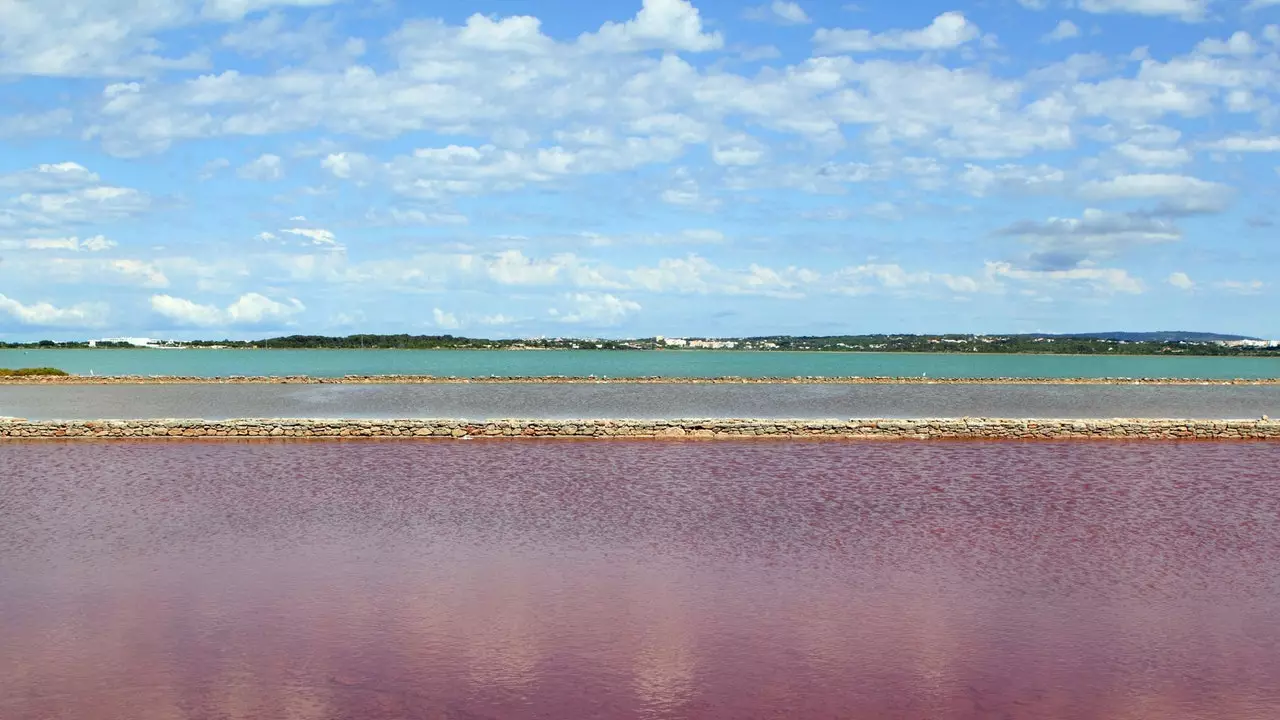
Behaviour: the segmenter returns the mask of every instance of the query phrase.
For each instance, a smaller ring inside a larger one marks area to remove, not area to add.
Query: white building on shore
[[[171,349],[177,346],[174,340],[164,341],[150,338],[130,337],[120,337],[116,338],[106,338],[88,341],[89,347],[95,347],[100,343],[128,344],[135,347],[146,348],[162,348]]]

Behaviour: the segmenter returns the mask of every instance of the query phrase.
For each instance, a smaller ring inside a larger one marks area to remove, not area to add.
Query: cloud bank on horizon
[[[1280,200],[1280,1],[1261,0],[1013,0],[882,3],[684,0],[408,2],[404,0],[0,0],[0,338],[27,339],[115,335],[256,337],[284,333],[408,332],[491,336],[917,332],[1003,332],[1197,328],[1280,337]]]

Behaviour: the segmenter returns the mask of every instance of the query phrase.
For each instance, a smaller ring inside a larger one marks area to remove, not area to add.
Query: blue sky
[[[0,337],[12,339],[100,337],[258,337],[283,333],[409,332],[501,336],[617,336],[1204,329],[1280,338],[1280,192],[1280,0],[1030,0],[742,3],[713,0],[411,2],[404,0],[0,0]]]

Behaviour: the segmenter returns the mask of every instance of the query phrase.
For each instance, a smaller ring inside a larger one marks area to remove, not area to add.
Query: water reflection
[[[451,718],[590,717],[1231,718],[1264,720],[1280,716],[1280,476],[1273,444],[714,443],[335,443],[7,444],[0,453],[0,718]]]

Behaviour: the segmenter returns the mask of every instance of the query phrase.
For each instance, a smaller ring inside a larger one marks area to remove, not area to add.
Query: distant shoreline
[[[326,377],[304,376],[225,376],[219,377],[115,375],[69,375],[65,376],[34,376],[0,377],[0,385],[130,385],[295,384],[307,385],[326,384],[844,384],[923,385],[938,384],[971,385],[1027,384],[1036,385],[1208,385],[1261,386],[1280,385],[1280,377],[1255,379],[1153,378],[1028,378],[1006,377],[981,378],[915,377],[693,377],[517,376],[451,377],[421,375],[385,375]]]
[[[1234,349],[1228,352],[1198,352],[1196,348],[1181,348],[1175,352],[1078,352],[1044,349],[1013,351],[983,350],[973,351],[877,348],[873,349],[851,348],[816,348],[810,349],[788,348],[770,349],[748,348],[695,348],[673,347],[641,348],[489,347],[417,347],[403,348],[381,347],[222,347],[196,346],[168,347],[0,347],[0,352],[92,352],[96,353],[170,351],[279,352],[441,352],[582,353],[620,354],[627,353],[685,354],[834,355],[889,355],[979,357],[1002,356],[1017,357],[1145,358],[1244,359],[1280,359],[1280,351],[1260,349]]]

